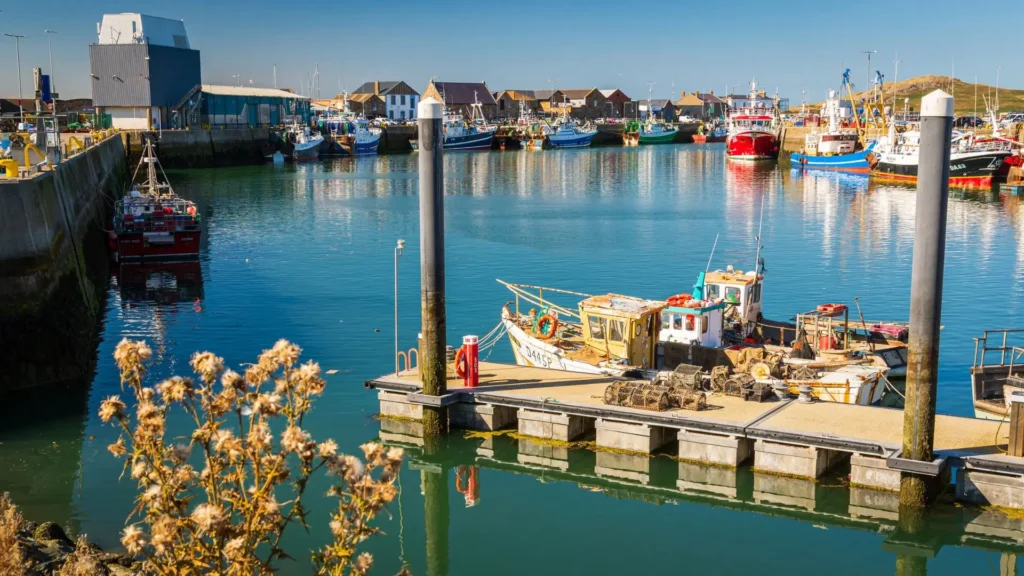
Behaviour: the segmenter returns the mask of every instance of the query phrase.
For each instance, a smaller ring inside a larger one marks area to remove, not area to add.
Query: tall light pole
[[[875,50],[862,50],[861,53],[867,55],[867,69],[866,78],[865,91],[871,84],[871,55],[878,52]]]
[[[7,33],[3,36],[15,38],[16,42],[17,63],[18,71],[19,99],[19,122],[24,123],[23,97],[22,84],[22,77],[20,65],[20,40],[26,36]]]
[[[51,38],[53,34],[57,34],[57,31],[47,29],[43,31],[47,35],[49,62],[50,83],[51,97],[51,103],[53,115],[55,142],[55,157],[60,159],[61,149],[61,145],[59,127],[59,121],[57,117],[57,97],[56,88],[54,80],[54,71],[52,57],[52,51]]]
[[[396,244],[394,260],[394,333],[395,351],[396,375],[399,371],[398,359],[399,345],[399,334],[398,297],[398,267],[399,259],[402,255],[405,243],[405,239],[399,239]],[[407,367],[411,368],[407,363]]]
[[[996,90],[995,95],[995,108],[997,112],[999,108],[999,74],[1002,66],[997,66]]]
[[[894,114],[897,104],[897,89],[896,84],[898,81],[898,64],[903,61],[898,59],[898,53],[896,53],[893,63],[894,65],[893,95],[893,110]]]

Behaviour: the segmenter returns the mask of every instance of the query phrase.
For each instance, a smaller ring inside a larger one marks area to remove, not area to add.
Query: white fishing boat
[[[490,150],[498,127],[486,121],[481,104],[477,101],[471,105],[471,117],[467,120],[461,115],[447,111],[443,122],[444,136],[443,147],[445,151],[460,150]],[[418,140],[409,140],[413,150],[418,150]]]
[[[616,294],[597,295],[501,282],[515,294],[515,301],[505,305],[500,316],[518,364],[617,377],[656,378],[659,372],[684,364],[710,367],[730,366],[776,387],[787,386],[793,394],[802,385],[810,386],[812,395],[823,401],[862,404],[878,403],[884,391],[888,368],[879,359],[867,353],[838,355],[828,352],[808,358],[793,355],[793,348],[766,346],[753,341],[760,315],[760,289],[763,275],[736,271],[717,271],[706,274],[701,295],[679,294],[664,302]],[[583,298],[575,310],[551,301],[569,295]],[[774,357],[777,374],[758,359]],[[528,311],[521,310],[521,304],[534,306]]]
[[[294,124],[287,129],[286,134],[287,140],[293,144],[291,156],[295,161],[311,160],[315,160],[319,158],[319,149],[324,140],[323,136],[317,133],[313,133],[309,126],[302,126]]]
[[[382,133],[381,129],[372,125],[365,117],[355,114],[349,107],[347,93],[343,93],[344,106],[343,110],[328,114],[320,118],[319,123],[322,129],[326,130],[331,136],[333,141],[346,153],[353,156],[368,155],[373,155],[377,153]]]

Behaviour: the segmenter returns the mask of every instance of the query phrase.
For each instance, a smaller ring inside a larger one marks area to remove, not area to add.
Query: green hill
[[[920,111],[921,97],[937,89],[950,92],[950,80],[948,76],[929,75],[884,84],[884,94],[886,103],[891,106],[895,89],[897,109],[902,111],[905,98],[910,98],[909,106],[911,110]],[[955,110],[957,115],[972,115],[975,111],[975,84],[954,79],[952,95],[955,99]],[[1024,111],[1024,90],[1019,90],[1000,87],[998,91],[999,112]],[[996,92],[995,88],[984,84],[977,84],[977,111],[979,115],[985,114],[985,98],[989,98],[989,103],[993,105]],[[858,101],[865,92],[856,92],[854,96]],[[820,103],[812,106],[818,107]]]

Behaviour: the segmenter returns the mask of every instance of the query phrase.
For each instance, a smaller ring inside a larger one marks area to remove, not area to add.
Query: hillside
[[[920,110],[920,101],[923,96],[937,89],[949,91],[949,76],[926,75],[883,85],[887,104],[891,105],[894,87],[896,91],[898,109],[902,111],[905,98],[910,97],[910,110]],[[975,84],[956,79],[954,83],[955,110],[957,115],[973,114],[975,110]],[[1024,90],[1010,89],[1001,86],[999,90],[999,112],[1006,112],[1024,109]],[[977,84],[977,106],[979,115],[984,112],[984,97],[994,98],[996,92],[995,88],[984,84]],[[864,92],[855,92],[854,97],[858,100],[863,96]],[[822,102],[807,106],[818,108]]]

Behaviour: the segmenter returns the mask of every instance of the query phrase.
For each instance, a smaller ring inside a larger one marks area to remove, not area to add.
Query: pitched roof
[[[372,94],[376,92],[376,84],[378,81],[369,81],[364,83],[359,87],[352,94]],[[380,93],[385,94],[391,89],[399,83],[399,81],[379,81]]]
[[[724,104],[725,102],[720,98],[712,93],[704,93],[696,92],[695,94],[702,102],[710,104]]]
[[[567,98],[575,100],[587,98],[586,97],[595,90],[592,88],[590,89],[560,89],[559,91],[567,97]]]
[[[463,83],[465,82],[434,82],[433,84],[438,93],[440,93],[446,105],[462,105],[471,104],[478,102],[481,104],[496,104],[492,95],[485,83],[481,82]]]
[[[509,99],[519,101],[533,101],[537,99],[532,90],[506,90],[492,94],[497,99],[503,95],[507,95]]]
[[[554,94],[558,90],[532,90],[534,97],[538,100],[550,100]]]
[[[693,93],[689,93],[683,92],[681,98],[675,102],[675,106],[703,106],[704,102],[700,99]]]
[[[652,99],[651,102],[652,106],[661,106],[663,108],[674,104],[670,100],[666,99]]]
[[[371,93],[359,93],[357,94],[353,94],[349,96],[349,100],[355,102],[364,103],[374,98],[382,99],[380,95],[375,94]]]
[[[617,92],[623,96],[623,97],[628,99],[627,95],[619,89],[615,88],[616,89],[600,89],[599,92],[608,99]]]
[[[292,99],[309,100],[309,97],[299,96],[291,92],[282,89],[228,86],[221,85],[203,84],[201,89],[203,93],[216,95],[233,96],[260,97],[275,97]]]

